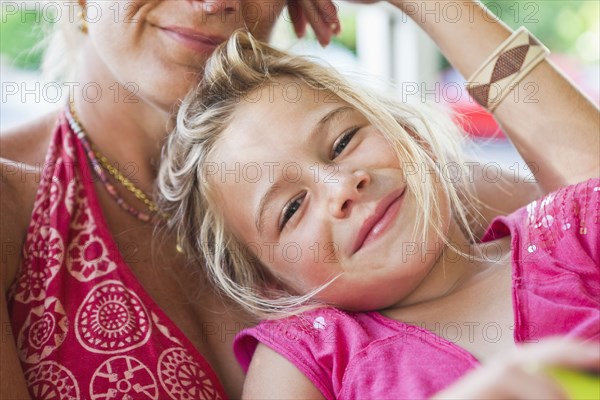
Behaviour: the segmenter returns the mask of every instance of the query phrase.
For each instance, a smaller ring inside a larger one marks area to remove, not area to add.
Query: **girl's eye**
[[[304,195],[300,196],[302,197],[297,197],[287,204],[283,211],[281,220],[279,226],[281,232],[288,222],[291,219],[301,206],[304,199]]]
[[[359,127],[352,127],[342,135],[340,139],[336,141],[333,148],[331,158],[333,160],[343,152],[359,129]]]

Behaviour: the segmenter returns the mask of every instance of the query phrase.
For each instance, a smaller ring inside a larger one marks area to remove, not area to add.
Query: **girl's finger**
[[[586,369],[600,371],[600,343],[595,342],[589,343],[584,343],[562,338],[545,339],[539,343],[527,346],[526,350],[520,353],[520,359],[524,360],[534,360],[538,363],[550,366],[557,366],[576,369]]]
[[[529,399],[545,399],[568,400],[570,396],[560,387],[556,381],[541,371],[529,371],[520,367],[516,371],[509,375],[507,381],[511,382],[509,391],[511,393],[506,393],[510,398]]]

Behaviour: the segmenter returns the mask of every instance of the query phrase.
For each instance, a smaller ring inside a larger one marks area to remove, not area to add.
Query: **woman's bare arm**
[[[15,200],[14,196],[17,190],[4,173],[7,168],[12,168],[15,163],[1,163],[3,169],[2,178],[0,182],[0,241],[2,247],[0,261],[0,286],[2,290],[0,297],[0,324],[2,331],[2,337],[0,343],[0,399],[28,399],[29,395],[19,359],[8,313],[6,293],[15,276],[19,259],[21,242],[18,238],[20,234],[19,221],[16,217],[18,205]]]
[[[17,354],[15,342],[11,332],[5,295],[3,294],[0,299],[0,321],[2,328],[2,340],[0,344],[0,399],[30,399],[24,377]]]
[[[28,399],[29,395],[24,376],[18,356],[8,311],[6,293],[15,279],[20,261],[23,242],[31,216],[40,174],[57,114],[52,113],[18,127],[3,131],[0,140],[0,242],[1,246],[0,267],[0,322],[2,329],[2,339],[0,345],[0,399]]]

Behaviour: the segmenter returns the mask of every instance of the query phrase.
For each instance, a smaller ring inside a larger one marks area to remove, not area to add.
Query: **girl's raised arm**
[[[600,115],[597,107],[586,97],[548,61],[544,60],[523,78],[513,92],[506,96],[493,113],[525,161],[530,165],[539,185],[544,193],[600,175]],[[403,0],[390,0],[390,2],[404,11],[432,38],[455,68],[468,80],[477,70],[511,34],[511,30],[494,16],[478,1],[458,1],[446,0],[419,2]],[[445,17],[443,10],[452,6],[452,19]]]
[[[600,116],[597,107],[549,62],[545,60],[540,63],[519,82],[494,111],[494,115],[521,155],[530,166],[543,192],[547,193],[564,186],[600,176],[600,164],[598,156],[600,149]],[[477,0],[433,0],[429,1],[389,0],[391,4],[397,7],[414,20],[435,42],[454,67],[468,80],[511,34],[511,30]],[[327,44],[333,32],[339,31],[336,19],[332,17],[321,18],[319,23],[311,22],[321,42]],[[329,9],[330,1],[317,2],[320,15]],[[358,3],[372,3],[374,0],[349,0]],[[326,26],[329,21],[334,21],[330,29]],[[302,4],[310,0],[298,0]]]

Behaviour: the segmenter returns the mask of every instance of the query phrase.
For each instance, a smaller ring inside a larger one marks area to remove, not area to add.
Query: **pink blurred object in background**
[[[464,87],[464,80],[455,70],[451,69],[444,72],[441,79],[444,85],[452,83],[459,83],[463,89],[458,101],[447,102],[448,106],[459,115],[458,121],[466,132],[472,137],[478,139],[507,139],[498,125],[493,116],[471,98],[468,95]],[[600,93],[598,71],[597,66],[587,66],[579,62],[573,57],[561,54],[552,54],[549,59],[568,77],[596,104],[600,104]],[[533,91],[520,94],[523,101],[527,98],[535,101],[535,94]]]

